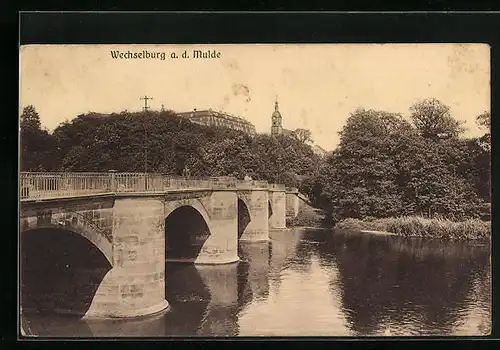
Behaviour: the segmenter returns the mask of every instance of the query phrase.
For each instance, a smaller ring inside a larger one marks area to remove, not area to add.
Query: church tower
[[[272,115],[272,119],[271,134],[273,136],[281,135],[283,133],[282,124],[282,119],[281,115],[279,111],[278,102],[276,98],[275,106],[275,110]]]

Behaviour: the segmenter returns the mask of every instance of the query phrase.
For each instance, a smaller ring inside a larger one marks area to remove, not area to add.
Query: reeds
[[[491,235],[491,222],[477,219],[471,219],[464,221],[455,222],[444,218],[428,218],[413,216],[404,217],[373,219],[367,219],[363,220],[355,219],[346,219],[338,223],[334,228],[349,230],[364,230],[383,231],[406,237],[417,237],[441,239],[456,240],[478,240],[485,241],[490,239]]]

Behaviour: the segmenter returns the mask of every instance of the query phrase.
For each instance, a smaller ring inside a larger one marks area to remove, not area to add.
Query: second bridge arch
[[[199,264],[222,264],[235,262],[239,260],[237,253],[237,198],[235,192],[222,191],[209,193],[202,197],[165,201],[165,249],[167,262],[187,262]]]

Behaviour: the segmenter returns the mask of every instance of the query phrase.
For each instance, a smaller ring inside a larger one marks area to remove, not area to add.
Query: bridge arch
[[[210,230],[210,232],[213,232],[212,227],[211,219],[209,214],[207,210],[203,204],[199,200],[195,198],[179,200],[174,201],[166,202],[166,205],[164,214],[165,220],[176,210],[182,207],[191,207],[194,209],[202,216]]]
[[[75,213],[64,219],[62,217],[54,216],[51,218],[50,222],[39,223],[35,220],[24,219],[21,224],[21,234],[34,230],[49,229],[53,229],[58,232],[62,232],[67,231],[75,233],[85,238],[97,248],[104,256],[111,266],[113,266],[113,245],[109,238],[100,230],[93,225],[89,224],[84,218]]]
[[[171,202],[166,202],[165,215],[165,250],[166,260],[172,262],[194,262],[198,256],[204,244],[214,230],[209,213],[198,199],[193,198],[191,199],[179,200]]]
[[[99,286],[106,275],[112,268],[112,247],[110,242],[96,231],[84,225],[72,224],[64,225],[52,221],[41,224],[24,224],[21,230],[20,293],[21,307],[30,315],[31,311],[69,314],[75,316],[82,317],[89,309]]]

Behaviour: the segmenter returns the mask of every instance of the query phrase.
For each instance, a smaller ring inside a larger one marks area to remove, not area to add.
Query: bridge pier
[[[238,239],[236,233],[238,224],[237,219],[238,215],[237,210],[237,194],[233,191],[218,191],[211,194],[207,207],[210,208],[210,221],[209,225],[210,231],[210,235],[203,245],[199,254],[195,261],[195,264],[223,264],[236,262],[239,260],[238,253]]]
[[[283,190],[275,191],[269,190],[269,199],[271,203],[272,210],[272,214],[269,218],[269,229],[286,229],[286,192]]]
[[[114,209],[113,236],[113,267],[104,278],[95,295],[91,305],[84,318],[106,318],[143,316],[156,313],[168,308],[168,303],[165,299],[165,274],[164,210],[164,203],[155,197],[116,198]]]
[[[252,191],[245,195],[245,199],[250,215],[250,221],[244,231],[240,238],[241,241],[248,241],[252,242],[269,241],[268,209],[268,204],[269,196],[267,190],[263,190],[261,191]]]
[[[296,189],[292,189],[292,190],[286,193],[286,218],[293,218],[297,217],[298,213],[299,212],[301,208],[300,207],[301,202],[298,196],[298,190]]]

